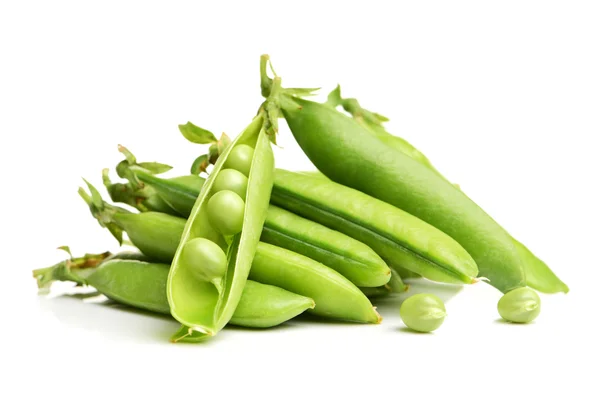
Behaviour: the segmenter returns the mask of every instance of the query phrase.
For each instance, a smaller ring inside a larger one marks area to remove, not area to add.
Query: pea
[[[243,223],[245,205],[244,201],[239,195],[232,191],[228,190],[223,190],[214,194],[207,203],[208,217],[210,222],[213,227],[224,235],[234,235],[241,232]]]
[[[229,190],[234,192],[240,196],[244,201],[246,197],[247,188],[248,184],[248,178],[242,173],[235,169],[224,169],[219,172],[213,184],[213,190],[216,192],[225,190]]]
[[[227,258],[224,252],[216,243],[204,238],[196,238],[187,242],[182,249],[181,262],[186,265],[189,269],[199,280],[208,282],[221,278],[225,275],[227,263]]]
[[[238,170],[248,178],[250,170],[254,154],[254,150],[250,145],[241,144],[234,147],[231,151],[224,165],[224,168],[228,168]]]
[[[421,293],[411,296],[403,302],[400,308],[400,315],[403,321],[409,328],[419,332],[430,332],[439,328],[442,324],[447,314],[443,301],[437,295]]]
[[[523,287],[511,291],[502,296],[498,303],[498,311],[502,318],[510,322],[523,323],[528,323],[532,321],[540,314],[541,308],[541,301],[539,295],[532,289],[527,287]]]

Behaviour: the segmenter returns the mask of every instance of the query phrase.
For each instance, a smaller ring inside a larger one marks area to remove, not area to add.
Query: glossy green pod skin
[[[331,181],[302,174],[278,169],[275,174],[275,178],[271,202],[281,207],[359,240],[369,246],[383,258],[389,266],[398,265],[416,272],[430,280],[456,284],[468,284],[476,282],[477,266],[468,252],[450,237],[434,227],[391,205],[353,189]]]
[[[398,273],[396,268],[391,269],[391,275],[390,280],[387,285],[391,292],[396,293],[403,293],[409,290],[409,286],[404,282],[404,278]]]
[[[171,215],[157,212],[151,212],[133,213],[125,209],[111,205],[102,200],[101,196],[94,186],[87,182],[90,195],[83,188],[79,188],[79,194],[88,205],[91,213],[103,227],[107,228],[121,244],[123,240],[123,232],[126,232],[131,242],[145,254],[155,260],[163,262],[169,262],[178,246],[182,230],[185,223],[182,219]]]
[[[363,108],[362,108],[356,99],[345,99],[341,97],[339,84],[338,87],[329,94],[327,104],[334,107],[340,105],[349,113],[362,125],[387,145],[400,151],[419,162],[447,180],[433,165],[425,155],[403,138],[393,135],[386,131],[382,124],[388,119]],[[523,268],[527,285],[543,293],[555,293],[562,292],[567,293],[569,290],[568,286],[558,278],[554,272],[549,268],[547,264],[534,255],[527,247],[517,240],[512,237],[513,243],[521,256]]]
[[[480,275],[488,278],[492,285],[504,292],[526,285],[521,259],[509,235],[485,212],[459,190],[432,170],[402,152],[387,145],[354,120],[325,105],[294,97],[293,101],[282,102],[282,112],[297,142],[314,165],[329,178],[339,183],[356,189],[399,208],[434,226],[452,237],[468,251],[477,263]]]
[[[161,178],[141,170],[136,170],[135,173],[139,180],[151,186],[159,197],[171,207],[175,212],[184,217],[188,217],[190,214],[200,191],[206,180],[198,175],[188,175],[167,179]],[[190,188],[196,192],[196,195],[190,192]]]
[[[136,213],[118,213],[113,216],[115,221],[127,234],[131,242],[143,253],[152,259],[167,263],[171,262],[173,255],[178,247],[179,243],[180,235],[174,235],[173,232],[182,232],[185,225],[185,220],[166,214],[156,212]]]
[[[372,287],[384,285],[390,278],[390,269],[376,252],[361,242],[348,236],[317,223],[299,216],[276,206],[270,204],[261,237],[261,241],[282,247],[304,255],[322,263],[336,270],[358,286],[365,287]],[[184,184],[178,188],[172,188],[172,183],[164,179],[149,174],[137,175],[140,180],[152,186],[158,194],[168,192],[179,196],[178,203],[185,206],[180,209],[191,209],[200,192],[199,182],[192,181]],[[321,174],[321,178],[328,179]],[[314,176],[311,172],[308,176]]]
[[[274,165],[273,155],[268,136],[263,130],[263,118],[259,115],[252,122],[225,150],[216,163],[210,176],[204,184],[185,226],[181,240],[172,262],[167,285],[167,295],[172,315],[185,327],[173,336],[175,342],[186,336],[204,335],[213,336],[229,322],[237,306],[247,279],[266,216],[272,185]],[[243,227],[241,232],[230,237],[224,237],[211,225],[207,209],[207,204],[213,195],[212,185],[219,172],[227,163],[229,155],[236,146],[249,146],[254,149],[248,176],[248,189],[244,205]],[[180,262],[182,252],[187,242],[196,238],[206,238],[220,245],[227,255],[226,271],[220,283],[195,279],[190,267]]]
[[[391,272],[386,263],[368,246],[346,235],[304,218],[278,207],[271,205],[269,209],[261,237],[261,241],[299,253],[323,264],[337,271],[357,286],[366,287],[375,287],[384,285],[389,281]]]
[[[513,239],[514,244],[519,252],[524,263],[524,267],[526,275],[527,286],[528,286],[540,292],[550,294],[561,292],[565,293],[569,293],[569,287],[550,269],[548,265],[536,256],[525,246],[520,242],[515,239]]]
[[[166,286],[170,266],[166,264],[141,261],[144,257],[139,254],[119,254],[105,259],[105,254],[89,255],[83,258],[65,261],[52,267],[33,271],[40,288],[48,288],[53,281],[70,281],[93,287],[100,293],[119,303],[145,310],[165,314],[170,314],[166,293]],[[247,281],[238,306],[228,324],[252,328],[266,328],[276,326],[293,318],[308,309],[314,307],[314,300],[273,286],[251,281]],[[102,262],[96,262],[101,258]]]
[[[307,257],[282,248],[261,242],[253,260],[249,278],[255,281],[280,287],[313,299],[316,305],[310,312],[322,316],[350,321],[368,323],[380,323],[381,318],[365,295],[353,284],[339,273],[328,267]]]
[[[387,296],[391,294],[392,292],[388,285],[383,285],[385,286],[373,287],[361,287],[359,288],[367,298],[371,299],[375,299]]]

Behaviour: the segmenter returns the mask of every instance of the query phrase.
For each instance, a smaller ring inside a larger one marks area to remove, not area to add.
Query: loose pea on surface
[[[442,324],[447,314],[443,301],[437,295],[421,293],[411,296],[403,302],[400,308],[400,314],[403,321],[409,328],[419,332],[430,332],[439,328]]]
[[[195,238],[186,243],[182,251],[181,258],[182,263],[188,267],[194,274],[197,278],[203,281],[211,281],[222,278],[225,275],[227,263],[227,258],[224,252],[216,243],[204,238]]]
[[[245,201],[248,183],[248,178],[244,174],[239,171],[235,169],[222,169],[218,174],[213,184],[213,190],[217,192],[225,190],[229,190],[234,192],[240,196]]]
[[[222,190],[213,195],[208,202],[207,207],[209,220],[212,226],[218,231],[224,235],[234,235],[239,233],[242,229],[244,216],[245,202],[239,195],[232,191],[228,190]]]
[[[532,289],[527,287],[523,287],[510,291],[502,296],[498,303],[498,311],[502,318],[510,322],[523,323],[528,323],[534,320],[540,314],[541,308],[541,300],[538,294]]]
[[[241,144],[234,147],[231,151],[224,165],[224,168],[234,169],[239,171],[247,177],[249,176],[250,169],[254,153],[254,149],[250,146],[243,144]]]

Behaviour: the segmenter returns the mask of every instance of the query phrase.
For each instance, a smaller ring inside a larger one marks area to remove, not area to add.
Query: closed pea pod
[[[341,97],[340,90],[339,86],[329,94],[327,104],[334,107],[339,105],[343,106],[344,110],[351,114],[353,118],[387,145],[402,152],[438,174],[444,179],[447,180],[432,164],[425,155],[405,140],[386,131],[382,124],[388,119],[378,114],[368,111],[361,107],[356,99],[345,99]],[[533,254],[529,249],[516,239],[511,237],[512,242],[520,256],[527,286],[531,287],[543,293],[554,293],[561,292],[568,293],[569,289],[567,285],[559,279],[553,271],[549,268],[547,264]]]
[[[237,305],[247,278],[266,215],[272,185],[274,160],[268,137],[262,129],[263,119],[260,114],[225,150],[216,163],[210,176],[203,186],[185,226],[179,247],[173,259],[167,286],[167,293],[172,315],[183,324],[182,330],[174,335],[174,340],[185,337],[205,334],[211,336],[217,333],[230,319]],[[227,264],[223,275],[209,280],[199,279],[194,266],[187,263],[182,255],[188,242],[198,238],[208,239],[220,246],[227,256]],[[215,191],[213,184],[220,171],[224,169],[225,165],[229,168],[237,169],[249,178],[245,202],[239,195],[227,190]],[[228,161],[231,153],[234,161]],[[229,211],[233,214],[235,218],[230,218]]]
[[[136,177],[145,184],[151,187],[159,198],[170,206],[175,212],[175,214],[184,217],[189,216],[197,197],[197,194],[190,196],[190,187],[197,193],[199,193],[206,180],[198,175],[187,175],[166,179],[158,177],[138,168],[131,168]]]
[[[386,284],[390,279],[390,270],[386,263],[369,247],[363,243],[337,231],[328,228],[278,207],[270,205],[261,237],[261,241],[285,248],[313,259],[335,270],[344,276],[357,286],[368,287],[376,287]]]
[[[409,269],[431,280],[455,284],[474,283],[478,272],[477,266],[469,253],[450,237],[432,226],[393,206],[350,188],[331,181],[302,174],[278,169],[275,174],[275,178],[271,202],[361,241],[373,249],[392,267],[396,265]]]
[[[521,259],[509,235],[488,215],[463,193],[439,175],[404,153],[387,145],[353,119],[328,106],[288,95],[280,90],[268,98],[264,108],[271,109],[278,106],[299,145],[318,170],[336,182],[356,189],[399,208],[426,222],[444,232],[463,246],[478,264],[480,275],[488,278],[491,284],[503,292],[526,285]],[[271,118],[275,119],[279,113],[274,113]],[[267,83],[269,78],[262,78]]]
[[[86,182],[91,194],[86,193],[83,188],[79,188],[79,193],[89,207],[92,214],[102,226],[106,227],[121,244],[123,242],[122,233],[126,232],[131,242],[145,254],[153,259],[164,262],[170,262],[179,244],[179,239],[186,221],[180,218],[163,213],[155,212],[134,213],[119,207],[113,206],[103,201],[98,191],[90,184]]]
[[[84,257],[64,261],[52,267],[33,271],[40,288],[48,288],[53,281],[70,281],[93,287],[100,293],[119,303],[145,310],[165,314],[170,314],[166,291],[167,280],[170,266],[166,264],[143,261],[139,254],[118,254],[107,258],[107,253],[97,255],[89,254]],[[278,325],[313,307],[315,302],[311,299],[280,288],[251,281],[247,281],[238,306],[228,324],[254,328],[266,328]]]
[[[250,279],[263,283],[277,286],[313,299],[316,305],[310,312],[321,316],[358,322],[373,323],[379,323],[381,318],[365,295],[353,284],[340,274],[320,263],[294,252],[261,242],[255,255],[250,273]]]

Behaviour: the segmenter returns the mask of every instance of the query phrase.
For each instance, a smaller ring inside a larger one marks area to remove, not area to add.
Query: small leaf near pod
[[[206,172],[209,165],[209,155],[207,154],[203,154],[194,160],[194,161],[191,168],[191,174],[198,175],[204,172]]]
[[[146,170],[150,173],[154,175],[161,174],[168,171],[172,169],[172,166],[169,165],[156,162],[142,162],[137,164],[137,166]]]
[[[197,126],[190,122],[186,122],[188,123],[179,125],[179,129],[182,134],[188,141],[199,144],[208,144],[216,142],[217,140],[214,134],[207,130]]]

